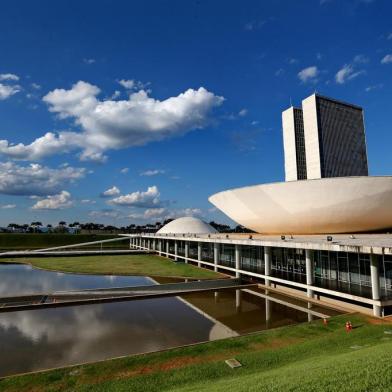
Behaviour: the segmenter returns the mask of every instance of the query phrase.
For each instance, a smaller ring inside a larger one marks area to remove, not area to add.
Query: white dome
[[[192,217],[182,217],[177,219],[170,222],[161,228],[156,234],[208,234],[217,232],[212,226],[205,222],[200,219]]]

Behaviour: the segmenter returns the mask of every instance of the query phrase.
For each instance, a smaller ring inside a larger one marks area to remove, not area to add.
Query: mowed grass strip
[[[390,391],[392,379],[392,339],[383,332],[391,329],[391,324],[369,322],[368,317],[357,315],[345,315],[332,318],[327,327],[320,321],[291,326],[242,337],[223,340],[150,354],[133,356],[87,365],[78,366],[0,380],[0,390],[5,391],[149,391],[241,391],[340,391]],[[223,360],[235,357],[244,365],[236,369],[230,369]],[[354,330],[349,333],[345,332],[344,325],[349,318],[353,322]]]
[[[104,255],[65,257],[29,258],[0,259],[0,262],[8,262],[25,263],[42,269],[73,273],[101,274],[108,275],[138,275],[149,276],[180,277],[202,279],[211,279],[224,277],[224,275],[205,269],[199,268],[191,264],[179,263],[174,262],[166,258],[154,255],[137,254],[135,255]]]
[[[56,234],[48,233],[0,233],[0,249],[7,250],[34,249],[54,247],[58,246],[71,245],[85,242],[100,241],[110,239],[119,238],[115,235],[105,234],[64,234],[60,233]],[[127,242],[126,240],[106,243],[104,247],[113,247],[121,245]]]

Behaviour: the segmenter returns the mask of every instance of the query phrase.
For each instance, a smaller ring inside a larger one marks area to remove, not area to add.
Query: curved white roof
[[[276,234],[311,234],[364,232],[392,228],[392,176],[386,177],[369,177],[343,177],[296,181],[268,184],[264,184],[228,190],[212,195],[208,200],[236,222],[259,233]]]
[[[217,232],[212,226],[205,222],[200,219],[192,217],[182,217],[177,219],[170,222],[161,228],[156,234],[204,234],[215,233]]]

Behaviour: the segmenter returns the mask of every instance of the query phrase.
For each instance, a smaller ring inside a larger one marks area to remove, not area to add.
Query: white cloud
[[[0,100],[4,100],[21,91],[21,90],[20,86],[16,85],[7,85],[0,83]]]
[[[248,114],[248,110],[245,108],[244,108],[240,110],[238,114],[240,117],[243,117],[247,115]]]
[[[148,187],[147,191],[137,191],[124,195],[122,195],[109,201],[110,204],[125,206],[130,206],[142,208],[156,208],[160,207],[161,203],[160,198],[160,193],[157,186]]]
[[[87,214],[91,217],[100,218],[112,218],[116,219],[120,217],[121,215],[122,214],[118,211],[110,209],[105,209],[101,210],[95,210],[88,213],[90,214]]]
[[[279,69],[275,71],[275,76],[279,77],[280,76],[284,74],[285,72],[283,68],[279,68]]]
[[[37,90],[41,89],[41,85],[40,85],[36,83],[31,83],[31,87],[36,90]]]
[[[301,70],[298,74],[298,78],[304,83],[311,82],[316,82],[319,74],[319,70],[318,70],[317,66],[311,66]]]
[[[83,61],[84,63],[90,65],[96,62],[96,60],[92,58],[84,58]]]
[[[114,186],[113,186],[102,193],[101,196],[106,197],[115,196],[121,193],[118,187]]]
[[[357,55],[356,55],[353,60],[356,63],[361,64],[365,64],[369,62],[369,58],[361,54]]]
[[[392,40],[392,33],[389,33],[387,36],[388,41],[389,40]]]
[[[387,64],[392,63],[392,54],[387,54],[389,55],[384,56],[381,61],[382,64]]]
[[[365,71],[362,70],[356,71],[352,64],[346,64],[336,73],[335,78],[336,83],[341,84],[343,84],[350,80],[351,80],[364,73]]]
[[[31,208],[34,210],[55,210],[67,208],[71,207],[73,204],[70,193],[66,191],[63,191],[58,194],[50,195],[45,199],[38,200]]]
[[[170,210],[166,208],[148,208],[142,213],[134,212],[129,214],[127,217],[131,219],[139,219],[148,221],[155,220],[159,220],[174,219],[185,216],[193,216],[202,217],[204,214],[202,210],[197,208],[190,208]]]
[[[16,208],[16,204],[5,204],[7,205],[2,205],[0,208],[3,209],[12,209]]]
[[[83,204],[96,204],[96,201],[91,199],[82,199],[81,202]]]
[[[165,172],[165,170],[159,169],[155,169],[151,170],[147,170],[140,173],[140,176],[153,176],[166,173]]]
[[[122,86],[127,89],[132,89],[134,88],[136,84],[135,80],[127,80],[123,79],[118,81],[118,83]]]
[[[245,24],[244,28],[246,29],[244,30],[250,31],[257,30],[263,27],[267,22],[266,20],[261,20],[259,21],[251,21]]]
[[[26,166],[22,166],[12,162],[0,162],[0,193],[14,195],[51,195],[59,192],[63,186],[70,184],[84,177],[87,171],[83,168],[78,168],[70,167],[54,169],[36,164],[31,164]]]
[[[14,145],[5,140],[0,140],[0,153],[15,159],[36,160],[48,156],[81,148],[80,160],[87,160],[104,161],[106,158],[103,152],[110,149],[122,149],[127,147],[143,145],[147,143],[184,134],[191,130],[202,128],[208,123],[210,113],[214,107],[221,105],[224,99],[208,91],[202,87],[197,90],[190,89],[174,97],[161,101],[151,98],[146,91],[142,90],[129,95],[129,99],[117,101],[111,100],[100,101],[97,96],[100,92],[100,88],[80,80],[69,90],[55,89],[42,98],[49,106],[50,111],[57,114],[60,119],[72,118],[76,124],[82,128],[82,132],[61,132],[57,134],[49,132],[27,145],[21,144]]]
[[[125,167],[127,168],[122,168],[120,171],[121,174],[127,174],[129,172],[129,168]]]
[[[381,89],[383,86],[383,84],[379,83],[381,84],[372,85],[365,88],[365,91],[368,92],[372,91],[373,90]]]
[[[11,73],[7,73],[5,74],[0,74],[0,81],[19,81],[19,76],[16,75]]]

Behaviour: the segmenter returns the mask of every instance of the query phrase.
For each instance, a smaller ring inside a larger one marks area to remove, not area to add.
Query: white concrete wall
[[[304,126],[305,148],[306,153],[307,175],[307,179],[314,179],[321,178],[321,168],[320,155],[319,142],[317,118],[316,101],[316,95],[314,94],[307,98],[302,101],[303,116]]]
[[[285,178],[286,181],[294,181],[298,180],[297,175],[296,148],[295,139],[295,129],[294,112],[294,108],[290,106],[290,108],[282,112],[283,141],[284,145]]]

